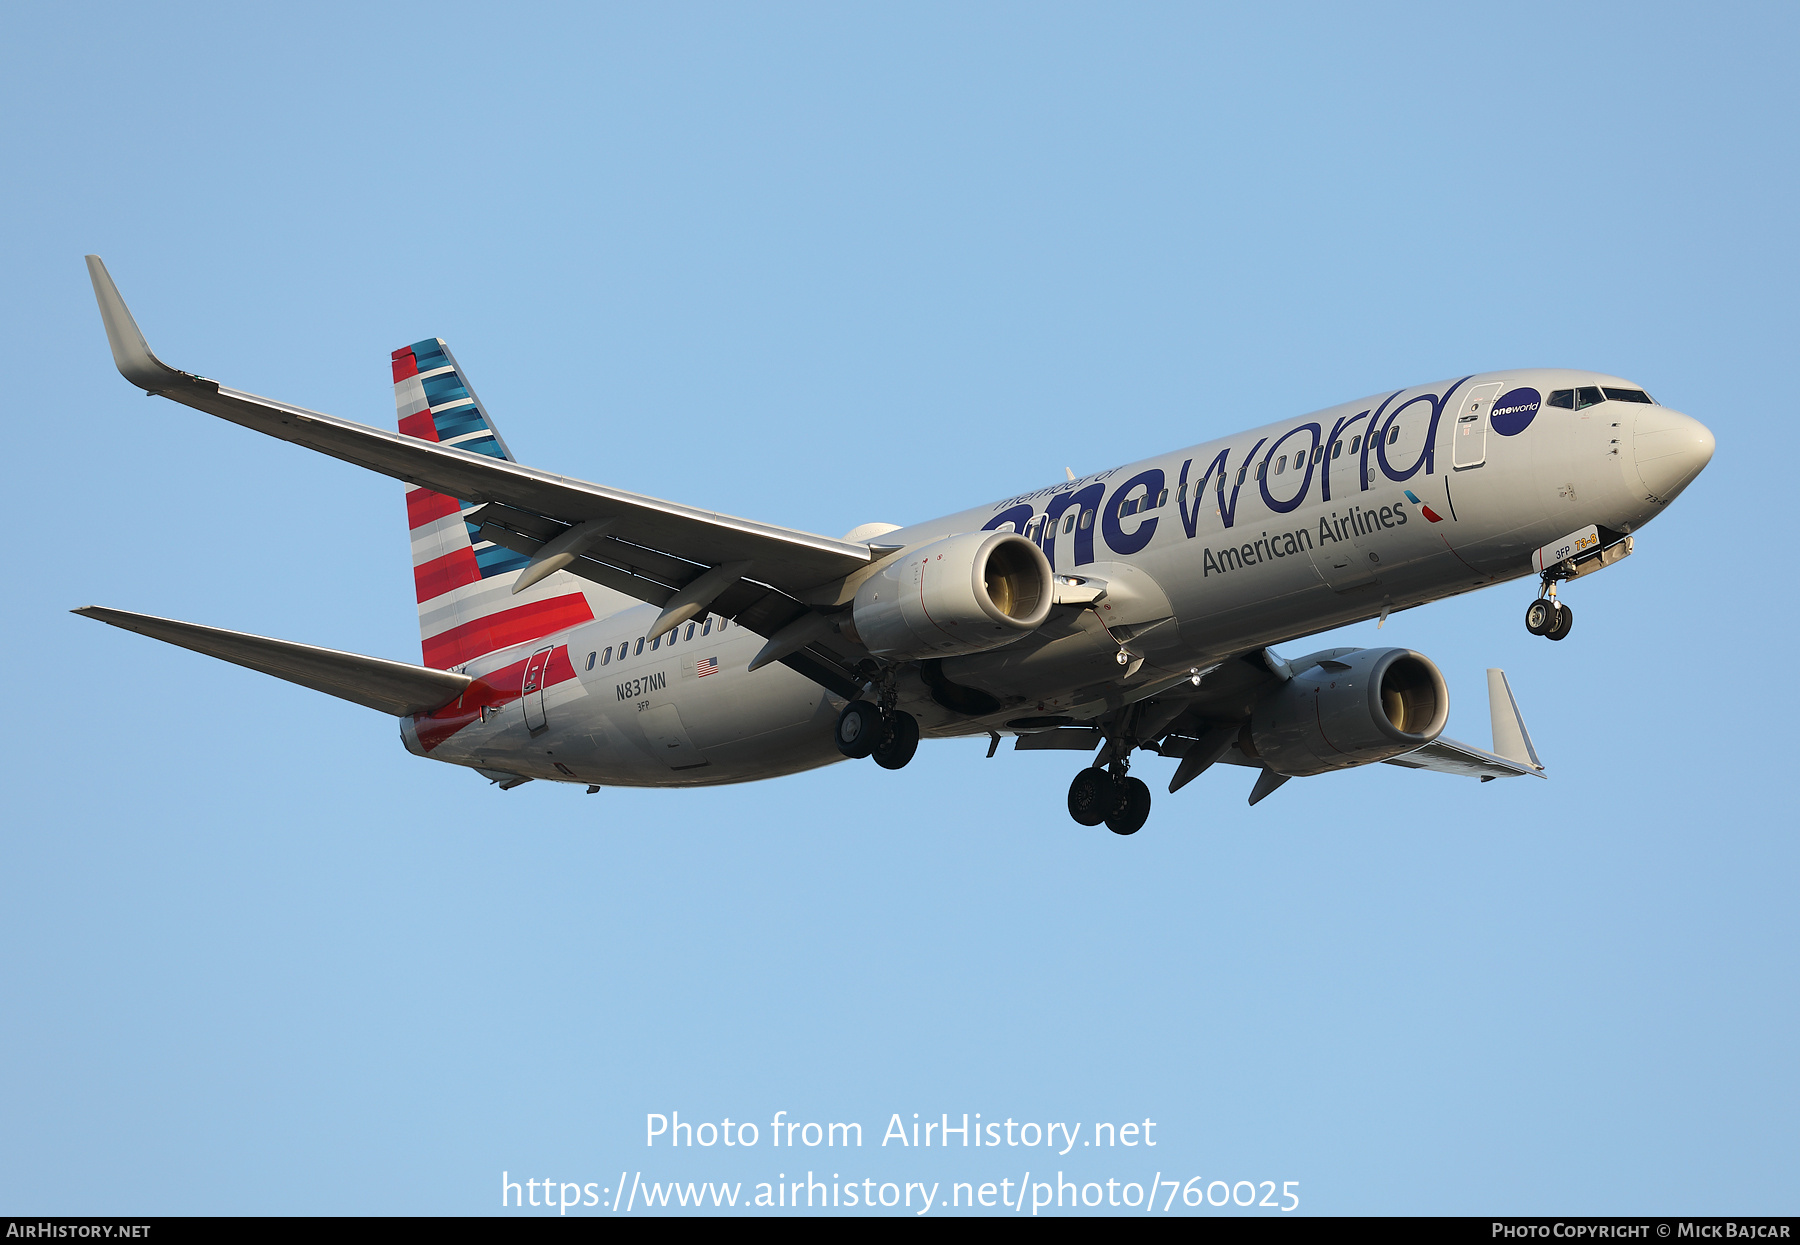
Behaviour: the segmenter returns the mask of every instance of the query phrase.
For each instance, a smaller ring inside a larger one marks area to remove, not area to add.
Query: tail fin
[[[565,572],[556,572],[515,597],[509,589],[529,560],[523,555],[476,539],[476,529],[463,518],[475,505],[419,487],[406,493],[424,661],[427,666],[445,670],[490,652],[524,643],[595,618],[596,603],[608,610],[618,605],[590,599],[614,595]],[[510,461],[515,460],[442,339],[426,339],[391,353],[399,429],[403,434]]]

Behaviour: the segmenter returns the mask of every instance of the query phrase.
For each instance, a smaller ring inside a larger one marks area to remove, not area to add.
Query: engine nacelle
[[[1409,752],[1437,739],[1448,717],[1447,685],[1435,664],[1416,651],[1397,649],[1365,649],[1332,658],[1299,673],[1255,706],[1247,732],[1248,752],[1279,775],[1307,776],[1381,761]]]
[[[859,586],[852,613],[855,636],[874,655],[895,659],[918,659],[975,653],[1010,644],[1043,624],[1053,603],[1053,572],[1043,552],[1029,540],[1011,531],[979,531],[945,538],[905,553]]]

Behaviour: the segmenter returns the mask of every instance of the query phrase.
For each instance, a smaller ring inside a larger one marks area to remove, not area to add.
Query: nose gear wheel
[[[1572,563],[1565,562],[1540,573],[1540,597],[1528,606],[1525,617],[1526,628],[1529,633],[1557,641],[1564,639],[1572,631],[1573,611],[1558,599],[1558,581],[1576,576]]]

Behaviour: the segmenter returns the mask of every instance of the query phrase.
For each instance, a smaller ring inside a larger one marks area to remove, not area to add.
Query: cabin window
[[[684,638],[691,641],[694,637],[699,624],[698,623],[690,622],[687,627],[686,634]]]
[[[1596,386],[1580,387],[1575,392],[1575,409],[1580,410],[1590,406],[1597,405],[1605,400],[1600,388]]]
[[[613,656],[613,650],[610,645],[603,653],[602,665],[609,665]]]
[[[1654,404],[1652,399],[1646,392],[1641,390],[1613,387],[1604,387],[1603,391],[1607,399],[1611,400],[1645,404]]]
[[[1064,535],[1073,532],[1078,516],[1075,512],[1071,511],[1064,523],[1063,528]]]
[[[1184,505],[1187,499],[1188,484],[1184,481],[1180,486],[1178,493],[1179,499]],[[1164,495],[1166,498],[1166,490],[1164,490]]]
[[[1361,434],[1356,434],[1353,438],[1350,445],[1350,449],[1352,453],[1357,452],[1361,447],[1362,438]]]
[[[1386,439],[1388,444],[1395,444],[1399,438],[1400,430],[1397,424],[1390,426]]]
[[[660,648],[663,638],[662,636],[651,637],[650,643],[650,647],[653,652]]]
[[[707,615],[700,633],[703,637],[711,633],[713,626],[713,619],[711,615]]]
[[[588,655],[586,663],[586,669],[592,671],[595,667],[598,655],[596,651],[591,651]]]
[[[1331,456],[1334,460],[1340,457],[1343,449],[1343,444],[1340,440],[1332,444],[1331,449]]]
[[[729,620],[722,617],[719,620],[719,629],[721,633],[729,626]]]
[[[645,637],[639,637],[636,642],[634,651],[634,655],[641,655],[644,649]]]
[[[1134,498],[1122,503],[1119,510],[1121,517],[1131,515],[1137,513],[1140,507],[1140,499]]]
[[[1093,520],[1094,512],[1091,508],[1082,512],[1080,519],[1079,526],[1081,530],[1087,530],[1091,528]]]
[[[1256,477],[1259,481],[1266,479],[1266,475],[1268,463],[1266,459],[1256,465]]]
[[[1158,494],[1153,508],[1160,508],[1165,505],[1168,498],[1168,491],[1165,487]]]
[[[1248,471],[1248,464],[1242,466],[1237,474],[1237,479],[1236,483],[1240,486],[1245,482]]]
[[[1324,450],[1322,446],[1315,446],[1311,452],[1311,460],[1313,464],[1319,463],[1322,459],[1324,454]]]
[[[1278,475],[1284,473],[1287,465],[1287,456],[1284,454],[1279,456],[1276,463],[1275,472]]]

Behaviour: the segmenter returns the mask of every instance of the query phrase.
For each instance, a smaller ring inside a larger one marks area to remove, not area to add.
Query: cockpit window
[[[1584,409],[1590,406],[1599,404],[1605,399],[1599,386],[1580,387],[1575,391],[1576,395],[1575,410]]]
[[[1645,391],[1634,389],[1611,387],[1604,387],[1605,397],[1610,400],[1646,404],[1654,404],[1652,399]]]
[[[1574,409],[1574,390],[1569,389],[1550,392],[1548,406],[1566,409]]]

